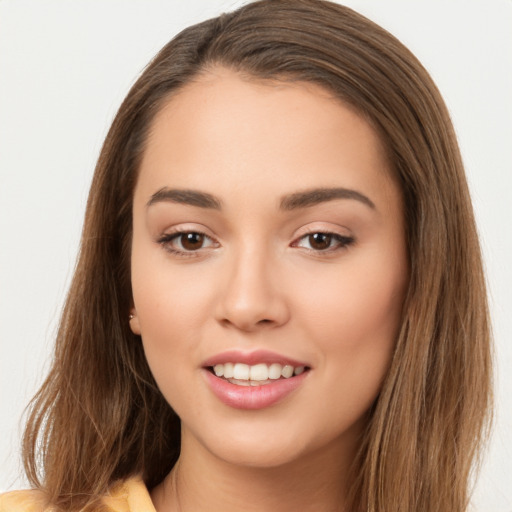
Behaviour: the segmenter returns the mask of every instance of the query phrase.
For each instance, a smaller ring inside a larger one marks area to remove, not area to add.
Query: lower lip
[[[233,384],[222,378],[216,376],[205,368],[206,378],[211,389],[216,396],[225,404],[233,408],[251,410],[262,409],[273,405],[282,400],[286,397],[301,385],[309,371],[307,371],[299,375],[285,379],[278,379],[271,383],[258,386],[241,386]]]

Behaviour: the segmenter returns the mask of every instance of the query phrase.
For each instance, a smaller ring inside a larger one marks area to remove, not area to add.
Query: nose
[[[219,322],[227,327],[231,326],[243,331],[250,332],[283,325],[289,320],[290,312],[285,290],[277,278],[278,271],[269,259],[256,250],[249,249],[226,265],[219,292],[216,315]]]

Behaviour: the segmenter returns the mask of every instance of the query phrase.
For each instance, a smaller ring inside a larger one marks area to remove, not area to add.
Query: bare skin
[[[353,461],[369,407],[375,401],[388,367],[398,330],[408,274],[401,193],[389,170],[380,140],[369,124],[323,89],[313,84],[253,81],[217,67],[190,84],[168,102],[157,115],[150,134],[134,196],[132,260],[133,310],[132,331],[141,335],[147,360],[163,395],[182,419],[182,450],[179,462],[165,481],[151,492],[157,512],[223,511],[343,511]],[[295,388],[275,403],[249,409],[221,400],[210,383],[219,382],[205,362],[234,349],[245,356],[263,350],[285,360],[299,361],[306,367]]]

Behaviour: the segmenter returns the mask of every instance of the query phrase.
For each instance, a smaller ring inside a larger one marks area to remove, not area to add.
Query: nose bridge
[[[264,325],[280,325],[288,319],[288,309],[283,291],[279,290],[278,273],[275,259],[268,249],[259,244],[250,241],[243,244],[229,256],[226,268],[224,282],[220,300],[220,314],[219,319],[224,323],[233,325],[243,330],[253,330]]]

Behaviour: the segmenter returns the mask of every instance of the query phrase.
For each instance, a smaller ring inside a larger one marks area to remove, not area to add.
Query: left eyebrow
[[[171,202],[209,209],[221,210],[221,201],[212,195],[207,193],[193,190],[183,189],[171,189],[164,187],[152,195],[146,205],[148,207],[159,202]]]
[[[359,201],[370,208],[375,210],[377,206],[367,196],[355,190],[343,188],[316,188],[284,196],[281,200],[280,204],[280,208],[287,211],[314,206],[321,203],[338,199],[347,199]]]

